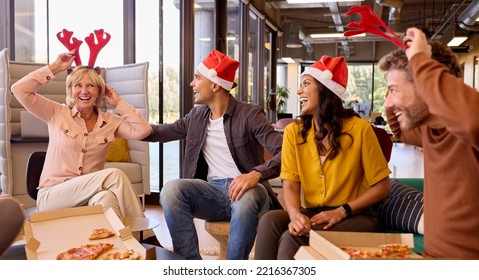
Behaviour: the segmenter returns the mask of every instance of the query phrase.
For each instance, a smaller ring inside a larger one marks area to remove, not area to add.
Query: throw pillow
[[[381,217],[381,221],[387,229],[398,230],[406,232],[417,233],[422,234],[422,230],[417,228],[423,214],[423,193],[415,188],[401,184],[397,179],[391,179],[391,194],[378,206],[378,211]]]
[[[106,161],[109,162],[131,162],[129,151],[127,139],[117,138],[112,142],[110,144],[107,152]]]

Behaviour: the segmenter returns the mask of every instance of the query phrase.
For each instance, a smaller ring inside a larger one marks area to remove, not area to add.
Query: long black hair
[[[317,118],[319,121],[318,126],[320,131],[316,131],[315,140],[320,149],[326,149],[322,143],[322,140],[330,133],[332,134],[331,143],[330,143],[332,151],[328,157],[331,159],[337,156],[341,147],[339,140],[339,137],[345,133],[341,133],[343,124],[341,119],[350,118],[355,116],[360,117],[353,109],[348,109],[344,107],[341,99],[334,93],[320,82],[315,79],[318,90],[318,114]],[[303,140],[303,144],[306,142],[307,134],[311,127],[313,122],[313,115],[301,115],[300,118],[303,124],[303,125],[299,132]],[[328,126],[331,131],[327,128]]]

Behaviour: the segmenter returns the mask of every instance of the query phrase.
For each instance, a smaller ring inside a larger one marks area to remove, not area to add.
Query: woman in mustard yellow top
[[[324,56],[301,75],[301,85],[298,91],[301,103],[301,119],[285,127],[282,150],[282,162],[280,178],[283,184],[283,205],[285,210],[270,211],[261,218],[258,230],[255,255],[255,259],[292,259],[300,246],[308,244],[309,230],[356,231],[380,231],[379,215],[371,207],[388,196],[390,190],[388,165],[371,125],[360,118],[353,110],[344,108],[342,102],[347,82],[348,72],[344,57],[335,57]]]

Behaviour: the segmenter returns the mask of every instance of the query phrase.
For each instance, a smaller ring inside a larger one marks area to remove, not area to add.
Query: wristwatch
[[[352,210],[350,206],[348,206],[350,205],[346,203],[347,204],[343,204],[341,207],[342,210],[347,216],[348,217],[352,216]]]

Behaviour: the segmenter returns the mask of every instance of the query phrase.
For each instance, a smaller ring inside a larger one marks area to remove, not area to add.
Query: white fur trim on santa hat
[[[301,75],[301,79],[305,74],[310,75],[320,82],[338,96],[342,100],[344,99],[344,95],[346,90],[344,87],[332,80],[333,76],[330,70],[328,70],[322,71],[317,68],[313,67],[308,67]]]
[[[228,91],[230,91],[233,85],[233,82],[223,79],[218,76],[217,77],[217,73],[215,69],[209,69],[202,63],[200,63],[197,68],[197,71],[207,78],[209,80],[217,84],[223,88]]]

